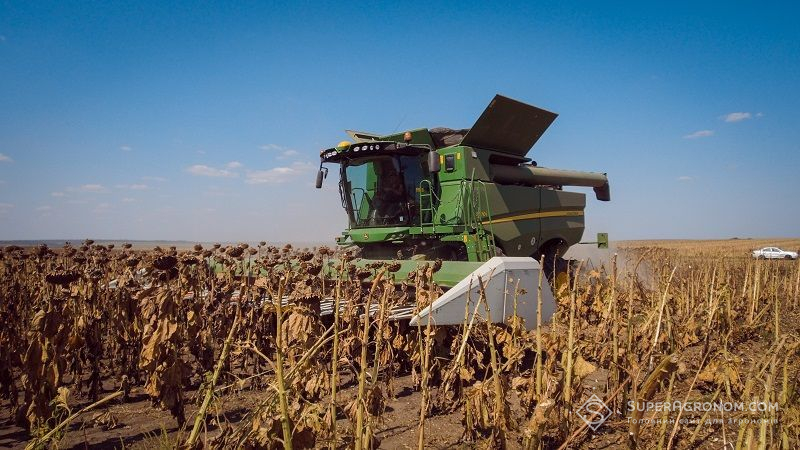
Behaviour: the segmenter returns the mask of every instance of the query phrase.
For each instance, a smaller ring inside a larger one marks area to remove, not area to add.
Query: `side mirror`
[[[316,188],[319,189],[322,187],[324,178],[326,178],[327,173],[327,169],[325,168],[320,168],[320,169],[317,174],[316,179]]]
[[[430,173],[438,173],[441,167],[440,162],[440,158],[439,154],[435,151],[431,150],[428,155],[428,169]]]

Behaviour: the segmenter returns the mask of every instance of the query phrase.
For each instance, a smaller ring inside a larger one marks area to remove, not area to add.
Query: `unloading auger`
[[[357,246],[360,250],[360,265],[382,260],[400,261],[400,269],[393,276],[399,282],[427,261],[442,260],[442,266],[434,275],[434,281],[447,291],[428,307],[414,314],[411,306],[392,313],[392,319],[410,319],[411,325],[425,325],[429,319],[434,325],[456,325],[464,323],[466,311],[485,315],[485,308],[475,307],[482,284],[493,322],[502,322],[515,313],[529,323],[535,323],[539,301],[539,274],[543,269],[548,276],[541,281],[542,320],[548,321],[555,310],[555,303],[548,279],[559,269],[560,255],[581,239],[584,231],[585,193],[563,191],[563,186],[593,187],[597,200],[610,201],[610,192],[607,174],[543,168],[526,156],[528,152],[558,115],[497,94],[471,129],[456,130],[444,128],[416,129],[388,135],[347,131],[353,140],[322,151],[316,186],[320,189],[328,173],[327,163],[339,164],[339,192],[350,225],[336,240],[340,246]],[[607,246],[605,235],[599,234],[598,246]],[[537,262],[543,256],[544,268]]]

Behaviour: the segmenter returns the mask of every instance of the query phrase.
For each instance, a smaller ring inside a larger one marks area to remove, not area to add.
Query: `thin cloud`
[[[43,205],[36,208],[34,209],[41,214],[39,215],[44,218],[47,217],[51,217],[53,208],[49,205]]]
[[[116,188],[121,189],[137,190],[141,191],[142,190],[147,190],[151,188],[148,185],[144,184],[120,184],[115,186]]]
[[[68,190],[80,192],[95,193],[100,193],[107,192],[107,189],[103,185],[99,184],[85,184],[75,188],[68,188]]]
[[[0,202],[0,212],[7,212],[5,211],[12,209],[10,208],[14,208],[15,205],[10,203],[4,203]]]
[[[163,177],[155,176],[142,176],[141,179],[145,181],[165,182],[167,179]]]
[[[723,120],[726,122],[738,122],[752,118],[752,114],[749,112],[733,112],[723,116]]]
[[[110,210],[112,206],[108,203],[103,202],[105,203],[101,203],[97,204],[95,208],[93,209],[93,213],[100,214]]]
[[[684,175],[683,176],[679,176],[677,179],[678,181],[683,182],[692,181],[694,178],[690,176]]]
[[[132,151],[132,147],[131,147],[127,145],[124,145],[120,147],[120,150],[125,151],[127,152]]]
[[[269,151],[279,153],[277,158],[282,160],[287,159],[298,156],[300,153],[296,150],[283,146],[275,144],[267,144],[259,146],[259,148],[266,151]]]
[[[127,197],[123,198],[120,200],[124,203],[131,203],[137,201],[133,198]]]
[[[313,170],[314,166],[308,163],[295,163],[290,166],[284,167],[277,167],[265,170],[248,171],[245,182],[248,184],[279,184],[289,182],[299,177],[303,177],[308,173]]]
[[[226,169],[219,169],[211,167],[206,165],[193,165],[187,168],[186,171],[191,174],[197,176],[216,177],[229,178],[236,177],[239,175],[236,173]]]
[[[708,137],[715,135],[713,130],[700,130],[684,136],[682,136],[686,139],[694,139]]]
[[[231,169],[238,169],[243,167],[243,164],[237,161],[232,161],[226,164],[226,168]]]
[[[299,152],[295,150],[290,149],[282,152],[278,157],[279,160],[283,160],[288,159],[295,157],[299,155]]]
[[[6,155],[2,153],[0,153],[0,162],[13,162],[13,159]]]
[[[67,195],[63,192],[57,191],[53,192],[52,191],[50,195],[53,197],[64,197]]]

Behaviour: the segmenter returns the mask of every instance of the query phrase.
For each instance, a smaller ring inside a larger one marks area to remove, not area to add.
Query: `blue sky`
[[[330,241],[346,224],[332,179],[321,192],[312,187],[319,151],[345,139],[344,129],[390,132],[411,127],[469,127],[497,92],[561,114],[531,153],[541,166],[609,172],[613,202],[601,204],[588,195],[587,232],[608,231],[614,239],[799,236],[800,210],[796,205],[800,184],[800,30],[797,4],[641,2],[591,2],[449,3],[239,2],[234,6],[195,3],[139,2],[135,3],[0,2],[0,239],[174,239],[207,241],[268,240]]]

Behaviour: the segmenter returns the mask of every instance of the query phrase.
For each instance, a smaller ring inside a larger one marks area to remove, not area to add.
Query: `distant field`
[[[778,247],[784,250],[795,251],[800,250],[800,238],[757,238],[755,239],[698,240],[643,240],[617,241],[617,247],[621,249],[628,249],[640,247],[654,247],[680,251],[682,255],[693,256],[718,256],[725,254],[732,256],[747,256],[753,250],[769,246]]]

